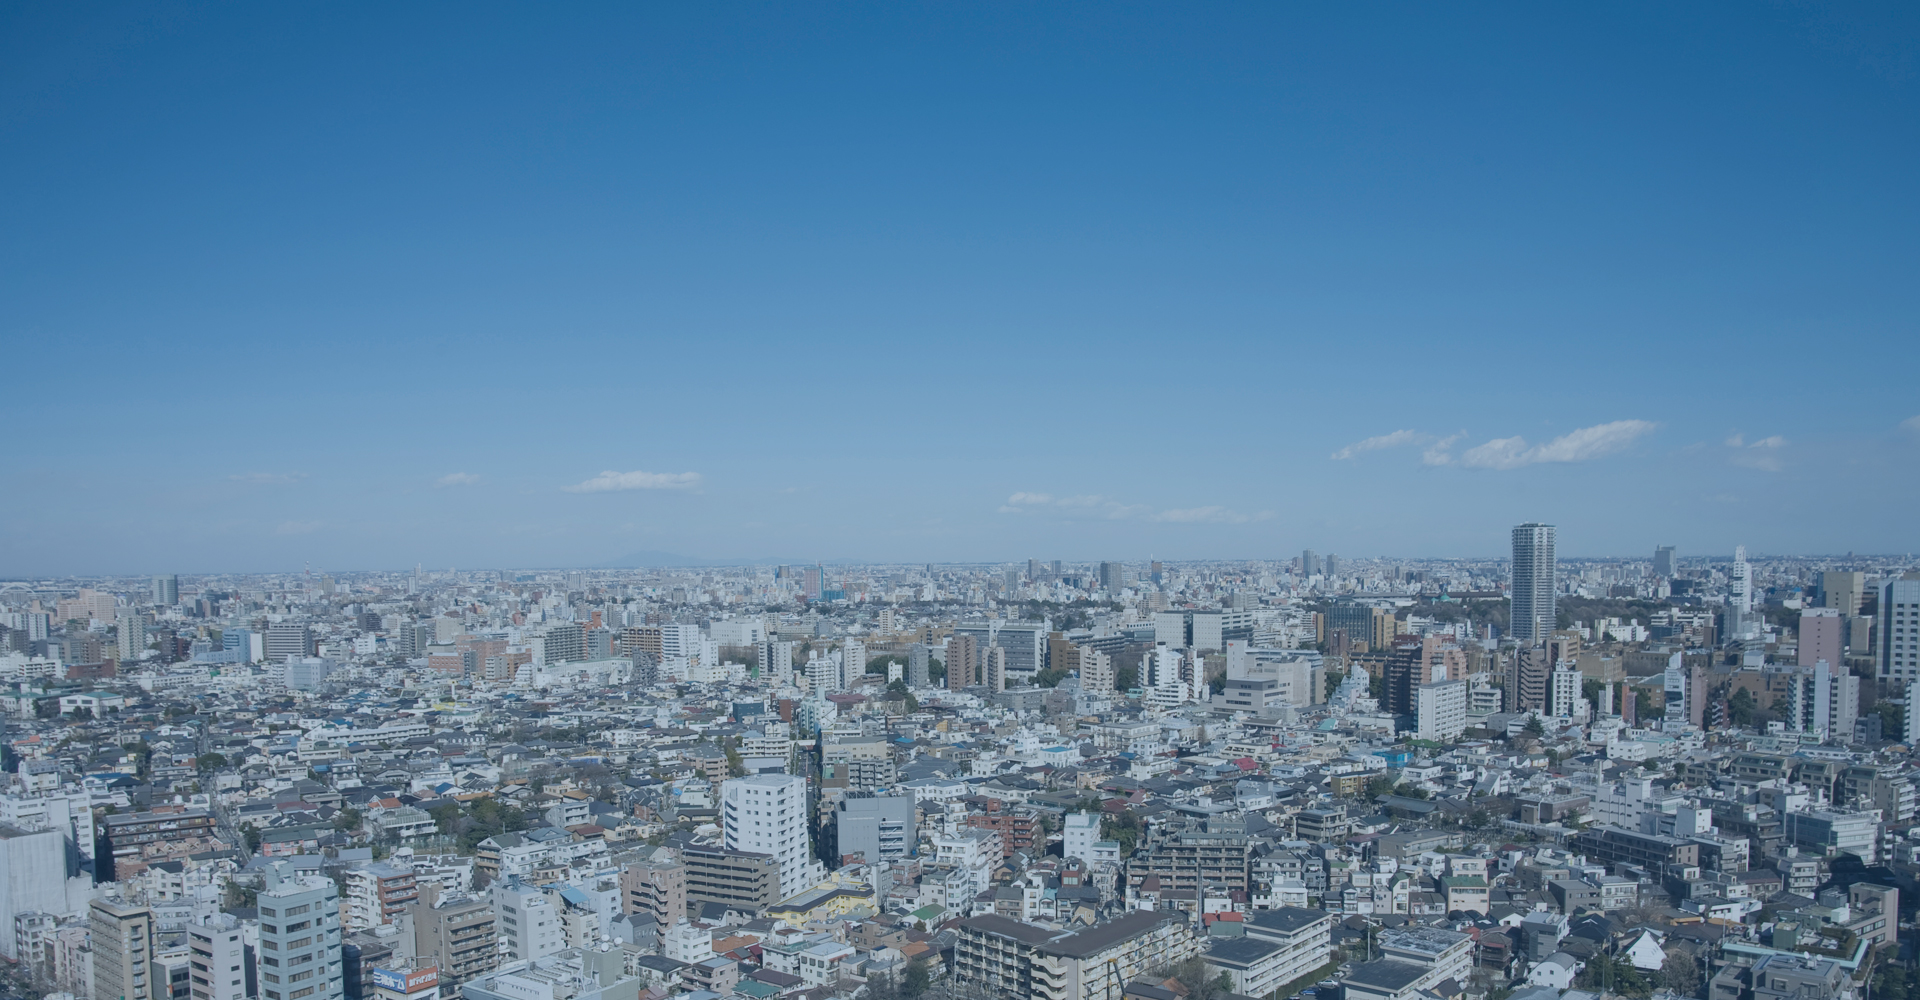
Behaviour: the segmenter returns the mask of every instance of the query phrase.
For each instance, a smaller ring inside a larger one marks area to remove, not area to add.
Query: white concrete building
[[[498,918],[497,933],[504,961],[523,961],[551,956],[566,948],[565,931],[559,914],[543,889],[515,880],[494,884],[492,891],[494,908]]]
[[[807,818],[808,800],[806,778],[788,775],[760,774],[726,780],[721,787],[721,823],[725,848],[772,856],[780,863],[782,875],[781,895],[783,899],[812,887],[825,872],[812,856]]]
[[[1463,680],[1452,680],[1422,685],[1416,691],[1416,735],[1419,739],[1440,742],[1451,742],[1458,739],[1466,728],[1467,712],[1467,682]]]

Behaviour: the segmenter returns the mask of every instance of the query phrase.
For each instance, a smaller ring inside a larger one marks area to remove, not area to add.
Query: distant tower
[[[1510,633],[1523,645],[1536,644],[1546,639],[1556,625],[1555,599],[1556,581],[1555,547],[1557,530],[1551,524],[1526,523],[1512,529],[1512,571]]]
[[[1747,637],[1751,631],[1752,595],[1752,572],[1744,545],[1736,547],[1733,566],[1729,574],[1728,591],[1726,609],[1726,637],[1735,639]]]
[[[170,607],[178,604],[178,575],[153,576],[151,588],[152,603],[159,606]]]
[[[1300,561],[1300,573],[1303,578],[1315,575],[1319,570],[1319,564],[1317,555],[1312,549],[1305,549],[1302,554]]]
[[[1654,576],[1670,580],[1674,578],[1674,568],[1675,550],[1673,546],[1658,546],[1653,557],[1652,573]]]

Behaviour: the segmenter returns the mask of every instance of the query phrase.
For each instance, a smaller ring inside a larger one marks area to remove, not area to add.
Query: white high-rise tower
[[[782,899],[813,887],[819,877],[824,877],[824,869],[812,858],[809,838],[807,780],[803,777],[779,774],[760,774],[726,780],[721,786],[723,839],[725,848],[767,855],[777,859],[781,867],[781,893]]]
[[[1512,568],[1510,634],[1524,646],[1543,642],[1556,626],[1556,563],[1555,558],[1556,530],[1554,526],[1540,523],[1526,523],[1512,529]]]
[[[1752,631],[1751,615],[1752,609],[1752,573],[1744,545],[1736,547],[1733,566],[1729,576],[1727,607],[1727,630],[1729,638],[1746,638]]]

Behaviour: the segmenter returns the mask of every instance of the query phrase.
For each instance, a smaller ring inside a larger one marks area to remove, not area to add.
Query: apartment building
[[[1055,931],[992,914],[973,917],[961,922],[953,973],[957,981],[1036,1000],[1091,1000],[1119,995],[1132,980],[1150,971],[1174,965],[1198,953],[1199,945],[1182,916],[1163,911],[1135,911],[1112,921],[1073,932]]]
[[[342,933],[339,921],[339,903],[337,886],[329,877],[294,875],[292,867],[283,862],[267,870],[265,889],[258,895],[259,928],[258,975],[260,1000],[339,1000],[343,995]]]

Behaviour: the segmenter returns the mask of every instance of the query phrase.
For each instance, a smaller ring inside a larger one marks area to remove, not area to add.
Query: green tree
[[[1139,685],[1139,669],[1137,665],[1130,664],[1118,666],[1115,672],[1115,685],[1116,689],[1123,692],[1131,690]]]
[[[1102,826],[1102,836],[1104,840],[1116,841],[1120,846],[1120,854],[1123,859],[1131,855],[1144,832],[1136,814],[1130,810],[1115,814],[1108,814],[1103,817]]]
[[[227,766],[228,761],[225,756],[217,752],[209,752],[196,757],[196,768],[203,773],[213,771]]]
[[[918,955],[908,961],[900,988],[901,995],[910,1000],[914,1000],[924,994],[929,988],[931,979],[925,956]]]
[[[1742,687],[1734,692],[1728,700],[1728,712],[1729,720],[1734,726],[1749,727],[1755,723],[1756,705],[1754,697],[1748,689]]]
[[[336,831],[345,832],[352,832],[359,828],[364,815],[358,810],[351,807],[347,807],[340,810],[334,818],[333,826]]]
[[[262,839],[261,833],[255,825],[250,822],[241,826],[241,831],[249,852],[258,852]]]
[[[1680,949],[1671,949],[1666,952],[1666,958],[1656,976],[1657,985],[1682,997],[1693,997],[1701,985],[1701,974],[1695,959]],[[1876,991],[1877,996],[1891,996],[1898,995]]]
[[[1524,728],[1524,732],[1535,739],[1543,739],[1547,733],[1546,728],[1539,715],[1536,714],[1530,717]]]
[[[730,737],[723,746],[730,776],[739,777],[746,775],[743,759],[738,751],[739,737]]]
[[[456,826],[462,817],[462,810],[458,802],[448,802],[436,806],[428,811],[435,821],[437,831],[444,836],[456,832]]]

